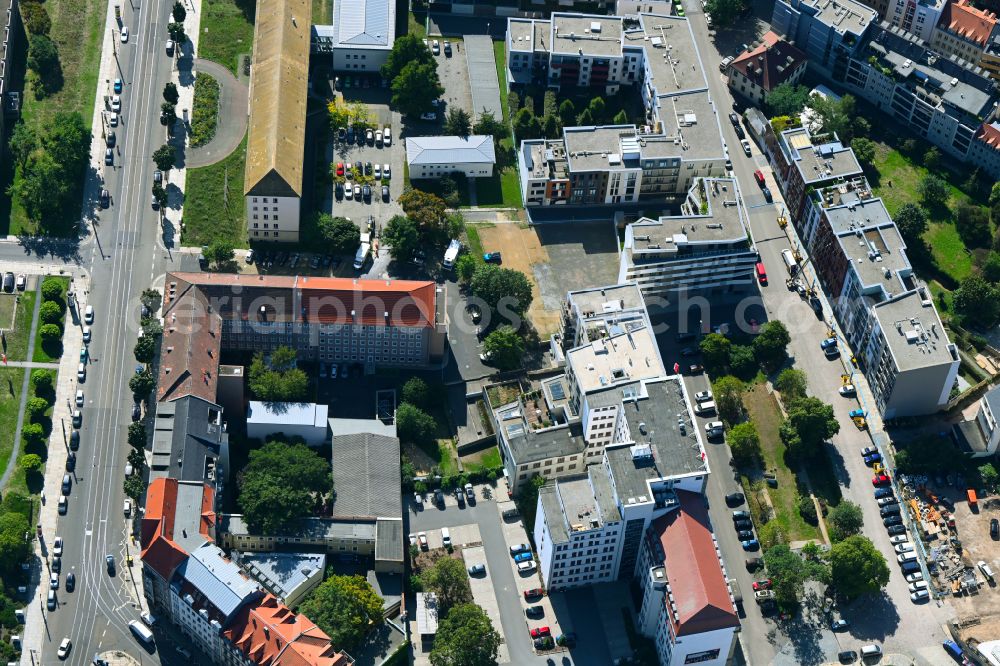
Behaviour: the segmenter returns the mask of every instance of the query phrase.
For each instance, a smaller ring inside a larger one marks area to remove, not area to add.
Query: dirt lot
[[[954,506],[953,513],[956,524],[956,531],[964,550],[963,559],[967,565],[974,566],[977,561],[985,560],[995,572],[1000,562],[1000,541],[994,541],[989,535],[990,519],[995,518],[1000,519],[1000,498],[980,499],[978,512],[971,511],[965,495],[953,488],[948,488],[937,494]],[[982,622],[969,628],[970,634],[982,640],[992,640],[1000,626],[1000,589],[995,585],[983,584],[977,594],[953,597],[949,600],[961,621],[978,617]],[[982,580],[982,575],[977,572],[978,579]],[[935,542],[930,542],[930,547],[934,548]]]
[[[529,318],[543,340],[559,330],[560,313],[558,309],[546,309],[539,287],[534,277],[533,264],[548,264],[550,260],[548,253],[541,245],[538,237],[533,228],[523,228],[518,224],[511,223],[479,227],[479,234],[484,250],[488,252],[501,251],[503,258],[503,266],[523,272],[531,280],[533,298],[528,313]]]

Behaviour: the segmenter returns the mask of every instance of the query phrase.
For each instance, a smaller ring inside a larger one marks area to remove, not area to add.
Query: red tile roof
[[[151,483],[147,490],[145,509],[141,523],[140,545],[142,561],[153,569],[165,580],[169,581],[175,569],[187,558],[188,554],[173,539],[177,498],[178,480],[170,478],[158,478]],[[206,485],[203,497],[203,506],[207,496],[210,507],[213,491]]]
[[[768,92],[789,79],[799,69],[806,66],[806,54],[780,38],[776,33],[769,31],[763,36],[760,44],[755,48],[744,52],[733,61],[731,67],[736,70]],[[760,70],[759,76],[756,70]]]
[[[704,498],[700,494],[684,491],[677,491],[680,507],[655,521],[651,528],[651,537],[658,539],[665,554],[663,568],[676,605],[676,612],[667,607],[677,635],[682,636],[739,626],[710,526]]]
[[[955,0],[947,3],[942,13],[938,26],[977,44],[985,46],[996,24],[996,15],[988,11],[979,9],[971,5],[968,0]]]
[[[354,662],[347,655],[336,650],[330,642],[330,638],[304,615],[295,613],[268,593],[257,606],[245,606],[230,626],[223,631],[223,636],[253,662],[262,666],[346,666]]]
[[[977,131],[976,138],[982,140],[995,150],[1000,150],[1000,128],[991,124],[983,123]]]
[[[165,281],[163,310],[164,328],[161,346],[161,359],[157,389],[157,401],[167,401],[190,395],[197,396],[214,403],[216,399],[217,379],[221,339],[221,319],[218,314],[207,312],[204,301],[196,287],[186,280],[168,274]]]

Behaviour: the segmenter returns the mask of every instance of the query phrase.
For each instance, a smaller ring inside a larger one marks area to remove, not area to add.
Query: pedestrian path
[[[58,369],[60,364],[52,362],[48,363],[42,362],[24,362],[8,361],[3,363],[4,367],[37,369]],[[36,301],[36,307],[38,304]]]
[[[192,168],[206,166],[216,163],[227,157],[240,145],[246,132],[248,123],[248,86],[238,81],[228,69],[210,60],[196,58],[193,62],[194,73],[205,73],[211,76],[218,82],[220,90],[216,133],[207,145],[196,147],[187,147],[185,158],[185,167]]]

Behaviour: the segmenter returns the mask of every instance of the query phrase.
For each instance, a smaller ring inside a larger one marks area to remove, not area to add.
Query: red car
[[[890,479],[888,475],[884,474],[878,474],[873,477],[872,482],[874,487],[884,486],[890,484]]]
[[[772,588],[772,583],[771,579],[765,579],[760,581],[755,581],[753,584],[753,591],[766,590]]]
[[[525,599],[528,600],[544,596],[544,590],[541,588],[531,588],[533,589],[525,590],[523,594]]]
[[[754,173],[754,177],[758,185],[762,187],[765,185],[765,177],[761,170],[757,169]]]
[[[550,628],[547,626],[542,626],[531,629],[530,634],[532,638],[536,638],[547,637],[551,635]]]
[[[336,166],[336,175],[339,176],[343,176],[345,175],[345,171],[344,164],[339,162],[338,162]]]

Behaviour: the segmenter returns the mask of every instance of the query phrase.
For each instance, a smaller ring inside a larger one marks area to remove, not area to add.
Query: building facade
[[[396,5],[390,0],[364,0],[354,3],[335,3],[333,9],[332,43],[333,65],[335,70],[351,73],[378,73],[392,49],[395,35]]]
[[[746,214],[735,178],[704,178],[693,183],[679,215],[661,217],[657,220],[642,218],[626,227],[618,278],[620,283],[634,281],[645,296],[656,295],[666,298],[678,297],[684,294],[717,294],[748,289],[754,284],[754,266],[757,261],[757,253],[749,234]]]
[[[450,136],[431,136],[409,137],[405,139],[408,172],[411,179],[439,178],[457,172],[469,178],[491,177],[494,173],[496,160],[493,136],[473,136],[464,137]]]
[[[809,68],[822,76],[838,81],[842,80],[846,72],[848,60],[857,53],[873,23],[877,22],[878,13],[870,7],[851,0],[775,0],[771,22],[772,30],[789,41],[806,54]]]
[[[970,63],[980,64],[989,45],[995,41],[998,35],[996,15],[992,12],[972,6],[969,0],[949,0],[933,33],[930,42],[933,49],[945,55],[954,55]]]
[[[756,106],[763,107],[767,101],[767,97],[773,89],[782,84],[797,85],[805,74],[807,67],[806,57],[804,53],[779,37],[772,31],[767,31],[759,44],[744,51],[730,64],[726,72],[730,90],[749,100]]]
[[[885,21],[912,34],[924,42],[931,42],[934,31],[949,0],[890,0],[885,16]]]

